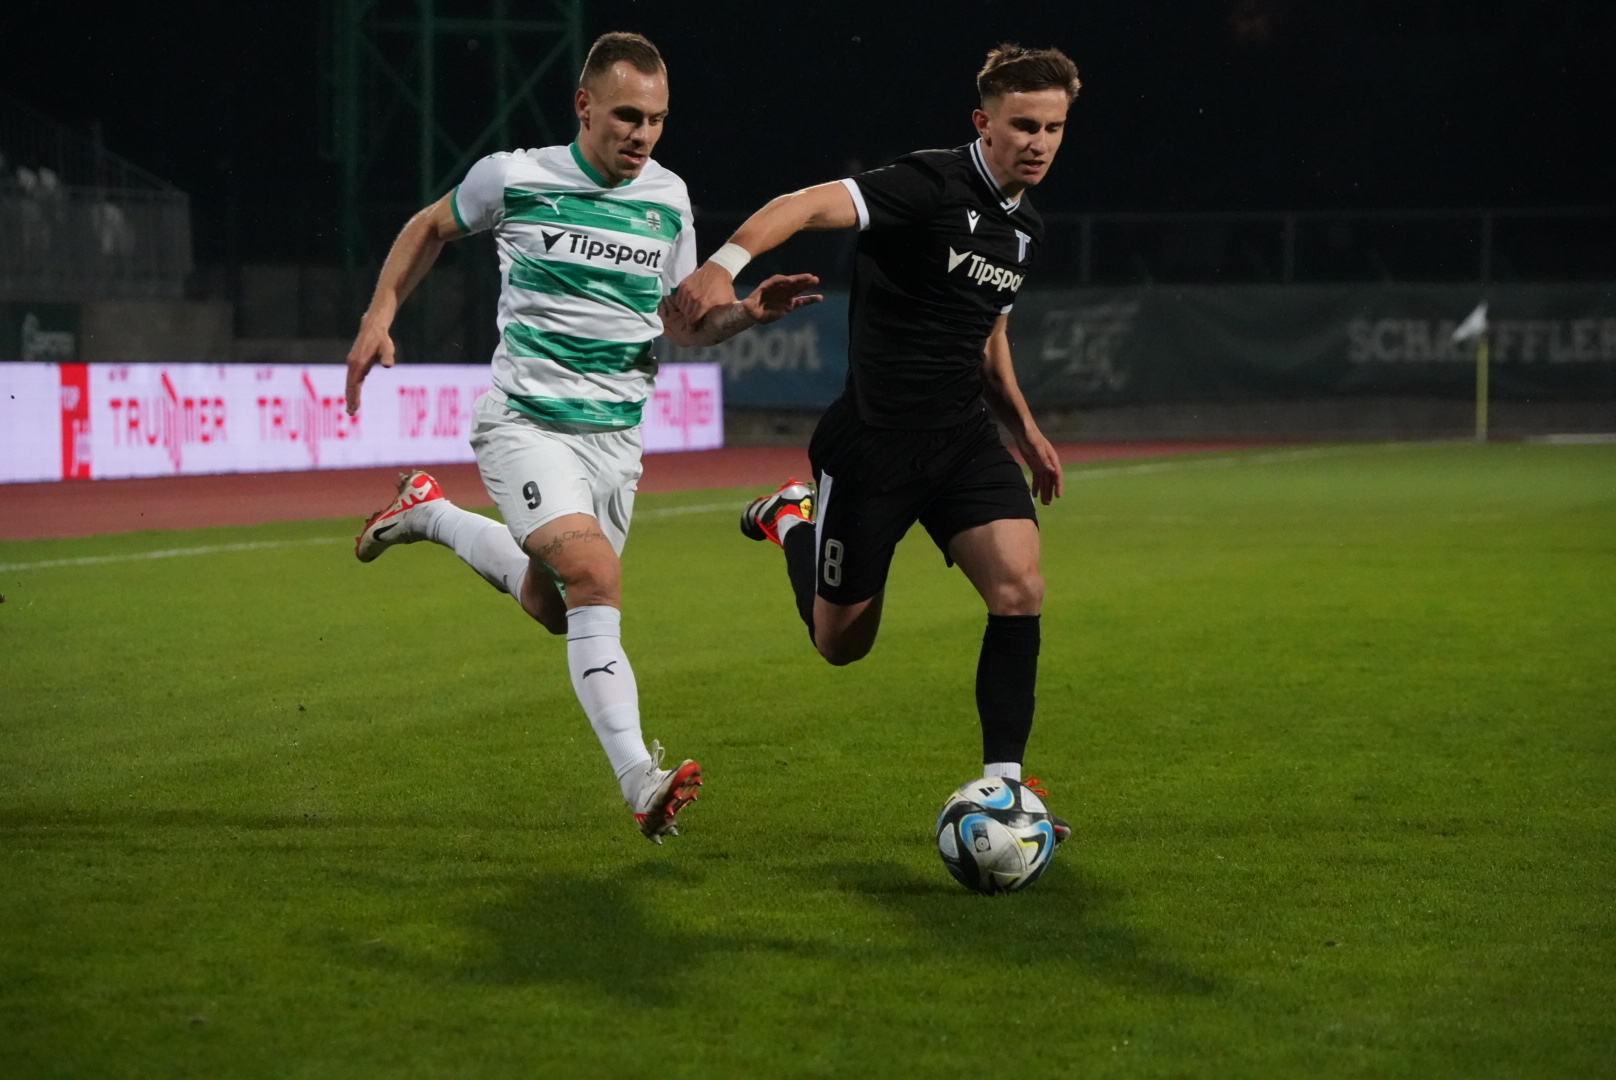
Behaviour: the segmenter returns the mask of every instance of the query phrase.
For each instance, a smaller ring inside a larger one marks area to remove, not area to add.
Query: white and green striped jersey
[[[496,153],[476,162],[450,199],[457,223],[469,233],[493,229],[503,278],[498,318],[500,338],[492,359],[492,384],[507,395],[511,407],[547,423],[614,429],[636,426],[655,379],[650,343],[663,331],[656,307],[696,265],[692,213],[686,186],[678,176],[650,160],[635,179],[608,188],[575,145]]]

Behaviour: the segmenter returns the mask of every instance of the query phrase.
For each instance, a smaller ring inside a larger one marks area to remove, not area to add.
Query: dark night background
[[[686,178],[699,208],[743,211],[784,190],[840,175],[853,159],[873,166],[905,150],[967,141],[974,71],[987,47],[1002,39],[1061,46],[1077,61],[1085,83],[1057,168],[1037,198],[1045,210],[1152,210],[1524,207],[1607,204],[1616,185],[1616,3],[1588,1],[1186,0],[1157,3],[868,2],[785,5],[597,0],[588,7],[587,30],[636,29],[655,39],[670,64],[673,116],[657,157]],[[0,91],[82,131],[100,120],[107,146],[191,193],[198,260],[335,262],[336,170],[324,157],[323,10],[315,0],[104,5],[9,0],[0,21],[8,44]],[[449,103],[447,121],[458,132],[480,124],[485,106],[467,97]],[[549,5],[511,3],[513,16],[546,14]]]

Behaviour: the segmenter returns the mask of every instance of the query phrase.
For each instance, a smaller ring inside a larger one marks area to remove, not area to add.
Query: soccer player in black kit
[[[877,635],[887,573],[897,543],[918,520],[952,565],[958,565],[985,600],[989,612],[976,677],[985,775],[1018,778],[1033,718],[1043,588],[1033,493],[1046,505],[1062,491],[1058,454],[1038,429],[1016,384],[1006,331],[1008,314],[1041,245],[1043,223],[1025,193],[1044,178],[1062,139],[1068,108],[1079,88],[1077,69],[1061,51],[1005,45],[991,51],[977,79],[981,102],[973,117],[979,139],[959,149],[919,151],[876,170],[776,198],[747,220],[726,245],[681,284],[675,301],[693,323],[718,304],[734,302],[733,279],[746,262],[804,229],[859,228],[850,310],[850,357],[846,388],[821,419],[808,448],[818,492],[793,479],[745,508],[742,532],[781,544],[800,613],[819,652],[833,665],[847,664],[867,656]],[[1032,491],[997,433],[994,417],[1006,426],[1032,472]]]

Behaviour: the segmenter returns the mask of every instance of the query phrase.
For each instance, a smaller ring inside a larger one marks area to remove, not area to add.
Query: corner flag
[[[1489,396],[1488,377],[1488,334],[1487,303],[1482,300],[1453,332],[1452,341],[1463,342],[1473,340],[1477,341],[1475,437],[1479,441],[1486,441],[1488,437],[1488,400]]]
[[[1461,342],[1475,339],[1480,337],[1488,331],[1487,304],[1484,300],[1472,311],[1454,331],[1451,339],[1456,342]]]

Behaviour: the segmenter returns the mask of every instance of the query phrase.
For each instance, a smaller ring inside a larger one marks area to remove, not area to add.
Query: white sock
[[[432,511],[420,527],[425,538],[448,547],[481,576],[496,588],[509,594],[520,603],[522,582],[529,567],[529,560],[502,523],[460,508],[445,500],[434,500],[419,509]]]
[[[789,530],[800,524],[807,524],[806,520],[798,516],[792,515],[778,518],[775,525],[779,539],[783,542]]]
[[[640,786],[640,775],[651,758],[642,739],[636,680],[620,641],[620,610],[603,604],[573,608],[568,613],[568,660],[574,690],[617,776],[625,801],[631,803]]]
[[[984,765],[984,777],[1005,777],[1019,781],[1021,777],[1021,764],[1017,762],[999,762],[997,763],[989,763]]]

